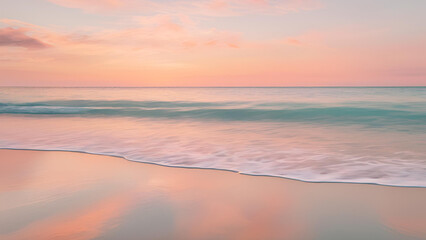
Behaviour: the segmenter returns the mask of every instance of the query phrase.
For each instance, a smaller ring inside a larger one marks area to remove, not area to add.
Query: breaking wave
[[[187,102],[147,101],[108,101],[86,100],[69,100],[67,101],[51,101],[16,103],[0,103],[0,114],[52,115],[90,117],[124,117],[147,118],[180,118],[229,121],[267,121],[290,122],[300,122],[343,123],[379,126],[407,124],[414,125],[424,125],[426,120],[426,111],[424,111],[422,103],[415,102],[402,104],[368,103],[358,103],[355,107],[353,103],[349,103],[331,106],[324,104],[272,102],[266,103],[240,102]]]

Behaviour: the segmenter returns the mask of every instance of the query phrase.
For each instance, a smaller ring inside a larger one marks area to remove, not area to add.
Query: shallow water
[[[80,151],[122,156],[130,160],[177,166],[228,169],[250,174],[282,176],[308,181],[355,182],[405,186],[426,186],[426,88],[0,88],[0,148],[13,148]]]

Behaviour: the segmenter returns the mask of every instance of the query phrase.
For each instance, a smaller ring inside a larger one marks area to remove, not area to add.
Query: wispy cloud
[[[131,9],[131,7],[138,1],[124,0],[93,0],[89,1],[85,0],[46,0],[48,1],[56,4],[62,6],[72,8],[77,8],[82,9],[89,12],[95,12],[108,11],[119,10],[128,8]],[[142,1],[140,2],[144,2],[146,1]]]
[[[24,28],[17,28],[7,27],[5,28],[0,28],[0,46],[17,47],[22,47],[28,49],[41,49],[49,47],[49,45],[36,38],[27,35],[27,33],[28,29]]]
[[[114,29],[100,29],[88,32],[70,31],[59,30],[54,28],[43,27],[20,21],[8,19],[1,19],[0,23],[7,26],[3,31],[7,32],[8,39],[4,38],[4,45],[10,46],[18,44],[27,48],[45,48],[49,46],[55,47],[45,53],[37,50],[37,54],[12,48],[6,48],[0,49],[0,54],[7,57],[8,64],[26,65],[32,68],[35,59],[54,64],[72,64],[88,66],[92,64],[112,63],[120,65],[157,66],[183,66],[182,57],[189,53],[188,57],[195,55],[204,54],[225,50],[237,51],[243,42],[239,33],[224,31],[213,28],[201,28],[186,16],[158,14],[153,16],[140,16],[131,18],[130,23],[126,22]],[[10,35],[22,38],[12,43]],[[24,34],[31,31],[31,37]]]
[[[226,0],[202,0],[198,1],[186,0],[162,1],[146,0],[99,0],[95,1],[75,0],[46,0],[59,5],[72,8],[82,9],[87,12],[108,13],[120,12],[147,13],[154,13],[173,14],[180,13],[189,15],[210,16],[227,16],[253,14],[283,14],[285,13],[316,9],[322,6],[320,0]]]
[[[11,19],[1,19],[0,22],[7,26],[0,30],[1,44],[6,45],[20,45],[28,47],[41,48],[51,45],[59,47],[57,48],[75,46],[103,46],[110,47],[115,44],[116,49],[132,49],[132,51],[138,48],[169,49],[183,49],[189,46],[208,47],[208,46],[223,47],[234,47],[240,44],[241,40],[240,34],[235,32],[223,31],[213,28],[201,28],[188,17],[184,15],[176,15],[158,14],[151,16],[135,16],[116,28],[106,29],[99,29],[84,33],[77,31],[60,31],[53,28],[43,27],[20,21]],[[33,36],[27,36],[25,32],[31,32]]]
[[[221,85],[225,86],[252,85],[315,85],[323,82],[332,85],[339,85],[342,78],[349,83],[355,81],[364,86],[372,79],[392,79],[400,81],[424,82],[425,56],[425,35],[415,27],[421,21],[406,19],[405,24],[395,25],[390,19],[388,24],[374,21],[377,17],[359,23],[348,21],[337,22],[344,12],[353,15],[352,9],[342,9],[335,6],[311,15],[305,11],[320,9],[322,0],[97,0],[43,0],[56,4],[59,12],[74,15],[80,21],[67,21],[67,25],[55,24],[55,15],[43,17],[33,22],[26,22],[10,19],[0,19],[0,75],[7,76],[0,80],[14,83],[12,76],[23,80],[38,77],[39,81],[57,80],[78,85],[86,81],[115,84],[118,79],[121,85],[135,86],[140,85]],[[72,11],[58,6],[80,9],[82,11]],[[373,80],[377,86],[386,81]],[[16,19],[28,19],[20,16]],[[302,12],[298,14],[284,14]]]

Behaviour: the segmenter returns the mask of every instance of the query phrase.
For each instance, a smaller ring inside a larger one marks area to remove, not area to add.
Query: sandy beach
[[[0,238],[5,240],[18,239],[204,239],[320,239],[328,240],[339,239],[366,239],[385,240],[426,239],[426,188],[394,187],[365,184],[310,183],[273,177],[251,176],[226,171],[167,167],[128,161],[122,158],[70,152],[13,150],[0,150]]]

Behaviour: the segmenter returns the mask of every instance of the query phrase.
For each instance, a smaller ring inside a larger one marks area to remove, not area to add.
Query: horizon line
[[[417,88],[421,87],[422,88],[426,87],[426,85],[410,86],[411,85],[406,86],[402,85],[400,86],[396,85],[390,86],[382,86],[379,85],[375,86],[0,86],[0,88]]]

